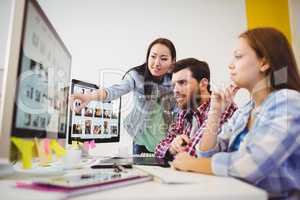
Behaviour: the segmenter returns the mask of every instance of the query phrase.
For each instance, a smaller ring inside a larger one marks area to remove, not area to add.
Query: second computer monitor
[[[98,143],[107,142],[119,142],[120,138],[120,119],[119,100],[109,102],[91,101],[88,105],[78,112],[70,110],[69,130],[68,137],[68,143],[70,144],[74,141],[83,141],[94,140]],[[72,79],[71,93],[83,93],[81,94],[97,92],[95,91],[99,89],[97,85],[82,81]],[[75,101],[73,106],[80,106],[80,101]]]

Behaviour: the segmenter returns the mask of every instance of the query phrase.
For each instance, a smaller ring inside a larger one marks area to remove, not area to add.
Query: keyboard
[[[155,157],[155,154],[153,153],[143,153],[139,154],[135,154],[131,157]]]
[[[114,157],[106,159],[100,161],[100,164],[108,164],[125,165],[131,164],[138,165],[149,165],[154,166],[169,167],[169,166],[168,162],[163,159],[156,158],[153,153],[141,153],[143,154],[139,154],[133,155],[134,156],[128,158]]]
[[[157,158],[155,157],[133,157],[133,163],[136,165],[145,165],[154,166],[169,167],[169,163],[166,160]]]

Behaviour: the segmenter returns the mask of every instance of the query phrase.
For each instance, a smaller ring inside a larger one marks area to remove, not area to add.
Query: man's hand
[[[189,142],[190,144],[190,140],[188,136],[184,134],[180,134],[182,135],[179,135],[173,140],[169,149],[169,151],[172,155],[176,155],[177,153],[182,152],[184,151],[185,147]]]
[[[183,171],[188,171],[192,170],[192,166],[193,162],[196,158],[191,156],[187,153],[186,152],[182,152],[182,153],[177,154],[175,158],[172,162],[170,162],[172,170],[173,169]]]
[[[170,163],[171,168],[176,170],[194,172],[209,174],[212,174],[211,161],[211,159],[209,158],[196,158],[191,156],[187,153],[183,152],[185,153],[180,153],[176,155],[175,159],[171,162]]]

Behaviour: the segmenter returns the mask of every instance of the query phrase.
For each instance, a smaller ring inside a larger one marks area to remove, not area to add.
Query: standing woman
[[[157,144],[165,136],[168,126],[172,123],[174,114],[176,110],[176,103],[173,97],[171,85],[171,66],[176,60],[176,48],[170,40],[163,38],[158,38],[149,45],[146,56],[146,62],[139,66],[132,68],[125,74],[125,78],[118,84],[113,85],[110,87],[99,89],[95,94],[84,94],[76,93],[71,96],[71,105],[73,105],[74,100],[81,100],[81,106],[77,109],[81,109],[87,105],[90,101],[95,100],[106,102],[119,98],[121,96],[133,91],[133,108],[124,120],[123,123],[127,133],[133,137],[134,147],[134,154],[147,153],[153,153]]]
[[[181,170],[188,170],[222,176],[229,176],[239,178],[265,190],[269,193],[269,198],[280,199],[300,199],[300,78],[293,52],[285,36],[274,28],[257,28],[245,32],[240,35],[237,47],[234,52],[234,58],[229,68],[231,79],[238,87],[247,89],[251,95],[251,100],[243,107],[235,112],[232,118],[223,126],[219,135],[217,134],[222,110],[231,100],[234,95],[234,90],[228,89],[224,92],[220,91],[213,93],[211,110],[209,111],[207,125],[198,149],[198,158],[193,158],[181,153],[175,160],[172,166]]]

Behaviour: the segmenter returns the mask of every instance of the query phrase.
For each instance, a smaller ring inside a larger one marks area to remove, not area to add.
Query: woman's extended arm
[[[127,74],[127,75],[124,80],[122,80],[119,84],[115,84],[107,88],[102,88],[92,93],[84,93],[86,94],[79,93],[75,93],[70,96],[70,102],[71,108],[78,111],[84,108],[91,101],[110,101],[119,97],[129,92],[134,89],[135,85],[135,80],[132,76],[138,75],[133,73],[133,75]],[[80,106],[75,107],[77,108],[72,108],[72,106],[75,100],[81,101],[80,102]]]

